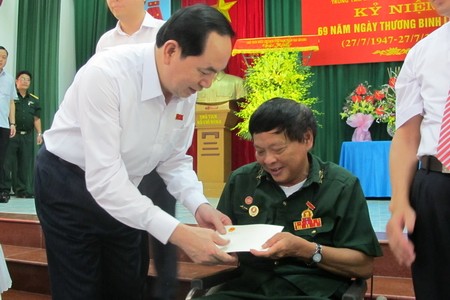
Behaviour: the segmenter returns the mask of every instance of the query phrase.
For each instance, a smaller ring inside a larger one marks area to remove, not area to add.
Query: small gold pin
[[[252,217],[254,217],[258,215],[259,213],[259,209],[256,205],[252,205],[249,209],[249,215]]]

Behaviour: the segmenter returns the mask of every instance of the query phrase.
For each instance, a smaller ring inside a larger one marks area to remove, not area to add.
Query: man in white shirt
[[[144,8],[145,1],[141,0],[106,0],[108,7],[111,12],[118,20],[116,27],[103,34],[97,43],[96,52],[102,51],[110,47],[126,44],[133,44],[155,42],[157,33],[160,27],[164,24],[163,20],[153,18]],[[166,300],[175,299],[177,292],[177,247],[170,243],[164,244],[154,238],[150,238],[152,256],[154,259],[154,265],[158,275],[152,287],[151,295],[151,299],[158,300]],[[152,170],[149,174],[145,175],[138,187],[142,194],[152,199],[153,203],[174,217],[176,210],[176,200],[167,190],[166,186],[156,170]],[[143,231],[144,235],[142,245],[144,253],[149,253],[149,248],[148,233]],[[148,266],[144,262],[142,271],[145,275],[148,270]]]
[[[194,262],[205,263],[234,262],[235,258],[216,247],[227,243],[215,230],[225,233],[224,225],[231,223],[230,219],[212,207],[203,194],[202,186],[192,168],[192,157],[185,154],[191,143],[194,128],[196,92],[210,86],[216,74],[225,68],[231,53],[231,39],[235,34],[224,16],[214,8],[204,5],[194,5],[179,10],[164,24],[157,36],[156,44],[122,45],[96,54],[80,69],[68,90],[49,130],[44,133],[45,146],[39,152],[36,164],[36,208],[45,236],[53,299],[141,299],[146,277],[142,272],[142,229],[163,243],[171,242],[182,249]],[[166,183],[168,191],[194,214],[199,225],[206,228],[194,227],[183,224],[153,204],[148,197],[141,194],[137,187],[143,177],[155,168]]]
[[[109,8],[112,13],[118,20],[116,27],[108,31],[101,36],[96,47],[96,53],[106,48],[124,44],[132,44],[154,42],[156,39],[156,35],[160,27],[164,24],[163,20],[153,18],[144,8],[145,1],[141,0],[106,0]]]
[[[408,53],[395,85],[397,97],[396,110],[396,130],[390,150],[390,174],[392,189],[392,196],[390,205],[391,217],[387,225],[387,232],[390,247],[399,263],[411,267],[416,299],[447,299],[450,294],[450,287],[448,283],[450,258],[450,176],[443,167],[442,163],[436,156],[444,110],[448,101],[450,89],[450,23],[445,23],[415,45]],[[450,17],[450,0],[435,1],[430,0],[431,5],[441,16]],[[403,233],[406,227],[408,237]],[[418,170],[419,159],[421,163]]]
[[[14,100],[17,96],[15,87],[14,78],[4,70],[8,57],[8,52],[4,46],[0,46],[0,182],[5,180],[3,172],[2,173],[4,163],[6,156],[6,152],[10,137],[14,137],[16,132],[15,121],[15,105]],[[10,191],[0,192],[0,203],[5,203],[9,201],[10,197]]]

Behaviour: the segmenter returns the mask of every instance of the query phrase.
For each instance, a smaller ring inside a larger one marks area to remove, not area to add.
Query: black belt
[[[432,156],[424,156],[420,159],[421,165],[421,169],[437,172],[444,173],[450,173],[450,169],[448,169],[444,166],[442,164],[436,157]]]

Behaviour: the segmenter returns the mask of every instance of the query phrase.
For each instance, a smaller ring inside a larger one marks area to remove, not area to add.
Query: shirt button
[[[279,261],[274,261],[274,265],[277,266],[279,263]]]
[[[283,203],[283,206],[287,206],[287,205],[286,201],[283,201],[282,205]]]

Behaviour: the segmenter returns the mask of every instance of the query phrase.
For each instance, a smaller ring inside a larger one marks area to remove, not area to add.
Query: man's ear
[[[305,132],[304,137],[304,143],[308,145],[309,145],[310,148],[312,148],[314,140],[314,138],[311,130],[309,129]]]
[[[177,42],[173,40],[169,40],[164,44],[163,49],[164,57],[164,61],[166,64],[170,64],[170,62],[180,49]]]

